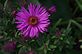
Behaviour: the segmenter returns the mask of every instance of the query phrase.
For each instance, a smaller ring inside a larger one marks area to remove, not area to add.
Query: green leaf
[[[53,49],[57,47],[56,45],[50,45],[50,48]]]
[[[82,11],[82,0],[76,0],[76,2],[78,5],[81,11]]]
[[[57,37],[53,35],[51,38],[52,39],[56,38]]]
[[[27,48],[28,47],[25,46],[21,47],[18,53],[19,54],[23,54],[27,53]]]
[[[47,47],[49,44],[49,39],[46,43]]]
[[[4,4],[4,9],[5,11],[8,1],[9,0],[6,0]]]
[[[54,24],[52,28],[51,26],[52,30],[51,28],[50,31],[52,34],[55,30],[57,26],[59,26],[62,20],[63,19],[60,19],[58,20],[54,23],[52,24]]]
[[[74,24],[82,31],[82,25],[81,25],[74,20],[72,20],[70,21]]]
[[[0,51],[0,54],[4,54],[4,53]]]
[[[44,50],[44,54],[47,54],[47,50],[45,48]]]
[[[44,48],[44,46],[42,46],[37,50],[43,50]]]
[[[54,24],[56,25],[52,28],[55,28],[61,23],[62,19],[60,19]]]
[[[16,30],[15,37],[18,38],[20,34],[18,30],[17,32]]]
[[[30,2],[36,4],[40,4],[38,0],[30,0]]]

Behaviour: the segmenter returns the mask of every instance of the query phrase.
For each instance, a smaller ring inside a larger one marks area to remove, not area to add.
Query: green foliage
[[[69,5],[69,1],[71,0],[67,1],[69,0],[29,0],[31,1],[27,0],[29,1],[25,0],[11,0],[13,1],[7,0],[0,0],[0,4],[1,4],[0,8],[3,8],[1,9],[0,10],[0,54],[5,54],[2,49],[4,44],[7,41],[11,41],[9,40],[14,41],[12,40],[16,41],[17,45],[16,43],[16,50],[12,53],[10,54],[21,54],[25,53],[23,54],[30,52],[28,51],[32,51],[37,54],[81,54],[82,52],[82,48],[79,47],[81,46],[77,47],[77,45],[82,45],[82,44],[78,44],[80,43],[79,40],[82,40],[82,17],[78,17],[80,16],[73,18],[72,14],[73,16],[73,14]],[[25,40],[26,39],[21,38],[20,32],[16,29],[15,21],[15,17],[12,16],[13,9],[14,10],[16,11],[21,8],[19,7],[25,3],[22,2],[24,2],[28,3],[25,5],[28,5],[29,2],[30,4],[30,2],[44,5],[46,8],[47,9],[51,6],[55,4],[56,5],[56,9],[57,9],[56,13],[50,14],[52,15],[48,18],[51,20],[51,23],[48,29],[48,32],[42,33],[44,34],[39,34],[39,37],[38,38]],[[82,0],[75,0],[77,1],[73,4],[77,4],[79,5],[75,7],[78,7],[81,9],[79,11],[82,11]],[[75,12],[77,14],[78,11]]]
[[[81,11],[82,11],[82,0],[76,0],[76,2]]]

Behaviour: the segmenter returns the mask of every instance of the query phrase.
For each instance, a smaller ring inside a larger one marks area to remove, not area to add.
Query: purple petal
[[[21,28],[24,24],[24,23],[17,25],[17,28]]]
[[[30,37],[32,37],[32,38],[36,36],[38,36],[38,31],[37,27],[32,27],[30,33]]]
[[[16,20],[21,21],[19,22],[24,22],[25,20],[23,18],[16,16]]]
[[[38,5],[37,7],[36,5],[35,13],[38,14],[40,12],[38,12],[40,8],[40,5]]]
[[[28,9],[30,13],[30,15],[34,16],[35,14],[35,7],[36,9],[35,5],[34,5],[30,3],[30,6],[29,4]]]
[[[16,15],[22,18],[27,18],[25,14],[22,12],[18,12]]]
[[[38,25],[37,27],[42,34],[43,32],[43,31]]]
[[[56,6],[54,5],[55,6],[51,6],[48,10],[49,13],[51,14],[55,12],[56,12]]]
[[[30,31],[30,37],[33,38],[34,36],[34,28],[32,27]]]
[[[40,14],[44,12],[45,11],[47,10],[43,7],[42,7],[38,10]]]
[[[21,30],[28,26],[27,24],[25,25],[18,29]]]
[[[42,15],[39,16],[40,20],[40,21],[45,20],[49,19],[48,18],[48,14],[46,12],[45,14],[41,16]]]
[[[20,11],[22,12],[22,10],[27,17],[30,16],[29,12],[23,7],[22,6]]]
[[[47,23],[45,24],[49,23],[49,20],[42,20],[41,19],[40,24],[44,24]]]
[[[28,35],[30,30],[31,26],[28,26],[26,30],[21,34],[24,34],[26,37]]]
[[[35,36],[36,34],[36,38],[38,36],[38,32],[39,32],[37,27],[35,27],[34,31],[35,32],[34,35]]]
[[[30,2],[30,6],[29,4],[28,9],[30,13],[31,16],[32,14],[32,4]]]
[[[14,22],[17,24],[22,24],[24,22]]]
[[[38,16],[43,16],[46,12],[45,10],[44,12],[43,12]]]
[[[45,31],[47,26],[50,24],[48,23],[46,24],[40,24],[39,27],[42,31]]]

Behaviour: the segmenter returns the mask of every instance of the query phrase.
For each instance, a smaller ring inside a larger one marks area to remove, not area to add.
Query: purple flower
[[[16,16],[16,10],[12,11],[11,15],[14,17]]]
[[[31,51],[26,54],[35,54],[35,53]]]
[[[55,33],[56,36],[59,37],[60,37],[62,33],[61,30],[57,29]]]
[[[47,28],[50,23],[48,17],[49,19],[49,14],[45,8],[40,6],[41,5],[35,5],[30,3],[30,5],[28,5],[28,9],[27,10],[23,7],[21,7],[20,11],[15,15],[17,15],[16,18],[16,22],[18,30],[19,30],[24,37],[29,37],[33,38],[34,37],[38,37],[38,35],[41,31],[42,34],[44,31],[47,31]]]
[[[14,51],[16,46],[16,42],[14,41],[8,41],[10,42],[6,42],[3,46],[3,50],[6,52],[13,52]]]
[[[31,50],[26,53],[28,54],[35,54],[37,53],[33,50]]]
[[[56,12],[56,6],[51,6],[48,10],[48,12],[52,14],[52,13]]]

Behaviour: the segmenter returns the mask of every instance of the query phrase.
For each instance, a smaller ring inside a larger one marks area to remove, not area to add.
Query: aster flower
[[[13,52],[14,51],[16,46],[16,42],[14,41],[11,41],[7,42],[4,44],[2,49],[6,52]]]
[[[60,32],[59,30],[55,32],[55,33],[58,38],[61,34],[61,30]]]
[[[11,15],[14,17],[16,16],[16,10],[12,11]]]
[[[30,51],[26,54],[36,54],[32,51]]]
[[[56,12],[56,6],[51,6],[48,10],[48,11],[51,15],[52,13]]]
[[[58,37],[60,37],[62,33],[60,29],[58,29],[55,31],[55,35]]]
[[[42,34],[44,31],[47,31],[47,28],[50,23],[48,18],[49,16],[49,14],[45,8],[40,6],[41,5],[35,5],[30,3],[30,5],[28,5],[28,9],[27,10],[23,7],[22,6],[20,10],[16,15],[16,22],[18,30],[19,30],[24,37],[29,37],[33,38],[34,37],[38,37],[38,35],[41,31]]]

